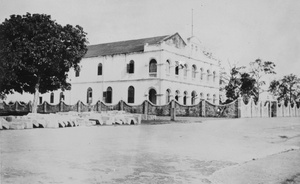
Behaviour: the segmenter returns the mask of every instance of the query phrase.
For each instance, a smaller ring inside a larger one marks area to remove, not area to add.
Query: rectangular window
[[[42,97],[39,97],[39,104],[42,104],[43,100],[42,101]]]

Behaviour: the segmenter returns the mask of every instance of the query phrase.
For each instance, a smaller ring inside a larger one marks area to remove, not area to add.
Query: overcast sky
[[[300,0],[246,0],[169,0],[0,0],[0,22],[2,22],[12,14],[42,13],[51,15],[54,20],[63,25],[68,24],[82,26],[87,33],[90,44],[95,44],[116,41],[173,34],[177,32],[184,38],[191,36],[191,13],[193,8],[194,26],[194,35],[200,39],[203,45],[207,48],[226,65],[228,61],[232,63],[238,63],[241,65],[248,65],[248,63],[258,58],[265,60],[272,61],[277,65],[277,78],[292,73],[297,74],[300,78]]]

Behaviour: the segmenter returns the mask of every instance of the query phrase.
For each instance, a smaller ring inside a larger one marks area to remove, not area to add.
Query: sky
[[[247,66],[253,61],[259,58],[265,61],[271,61],[275,63],[277,75],[271,77],[278,79],[285,75],[292,73],[300,77],[300,0],[0,0],[0,23],[13,14],[25,15],[27,11],[32,14],[37,13],[49,14],[58,23],[62,25],[70,24],[74,26],[78,25],[82,26],[87,35],[90,44],[95,44],[173,34],[177,32],[185,39],[191,36],[192,32],[192,21],[193,23],[193,35],[198,37],[204,47],[220,60],[225,67],[228,67],[228,63]]]

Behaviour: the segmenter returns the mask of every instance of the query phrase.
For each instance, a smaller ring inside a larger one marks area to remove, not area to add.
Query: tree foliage
[[[11,15],[9,19],[5,19],[5,21],[0,24],[0,60],[1,64],[0,68],[2,75],[0,78],[1,85],[0,92],[2,94],[8,94],[14,91],[20,92],[21,93],[26,92],[38,94],[37,92],[44,93],[59,89],[69,89],[70,85],[67,81],[67,72],[72,68],[78,68],[78,64],[87,51],[86,41],[86,34],[83,30],[83,28],[78,25],[74,27],[70,25],[62,26],[51,19],[50,15],[40,14],[32,14],[28,13],[25,15]]]
[[[239,67],[235,66],[231,67],[230,72],[229,71],[230,75],[228,82],[228,83],[225,87],[226,93],[226,97],[228,98],[227,102],[230,102],[238,98],[238,97],[242,97],[247,100],[247,99],[252,98],[256,101],[260,100],[259,99],[259,95],[262,91],[262,86],[265,85],[265,81],[263,79],[264,76],[270,74],[275,74],[275,65],[273,62],[269,61],[262,61],[258,59],[253,62],[250,63],[250,71],[242,71],[247,68],[245,67]]]
[[[258,101],[259,97],[259,96],[262,91],[262,85],[263,87],[266,83],[263,78],[265,75],[276,74],[275,70],[276,64],[270,61],[262,61],[261,59],[257,59],[253,62],[250,62],[250,72],[249,72],[252,78],[255,79],[255,87],[257,91],[257,95],[256,98]]]
[[[290,74],[283,77],[283,78],[279,80],[275,80],[271,81],[269,88],[269,91],[275,96],[276,96],[278,101],[279,101],[283,100],[286,104],[288,102],[293,103],[293,101],[295,101],[299,102],[300,100],[300,78],[293,74]]]

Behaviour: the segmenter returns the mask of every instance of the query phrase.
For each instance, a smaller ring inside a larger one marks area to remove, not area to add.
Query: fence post
[[[269,101],[268,108],[268,117],[272,117],[271,112],[271,101]]]
[[[176,111],[175,104],[175,100],[172,100],[171,103],[171,109],[170,113],[171,117],[171,121],[175,121],[176,119]]]
[[[62,100],[60,100],[59,105],[59,111],[62,112],[63,112],[63,104]]]
[[[123,111],[124,109],[124,101],[122,100],[120,100],[120,111]]]
[[[80,112],[81,112],[81,103],[80,99],[77,103],[77,111]]]
[[[44,101],[43,106],[44,113],[48,112],[47,111],[47,106],[46,101]]]
[[[14,111],[18,111],[18,101],[15,101],[15,107]]]
[[[97,111],[100,112],[101,112],[101,103],[100,99],[97,103]]]
[[[242,116],[242,98],[240,97],[238,97],[237,102],[237,118],[241,118]]]
[[[32,108],[31,101],[29,101],[27,105],[28,107],[28,112],[31,113],[32,112]]]
[[[147,117],[148,113],[148,102],[146,99],[144,102],[144,112],[145,120],[148,120],[148,115]]]
[[[201,100],[201,117],[206,117],[206,101],[205,100]]]

